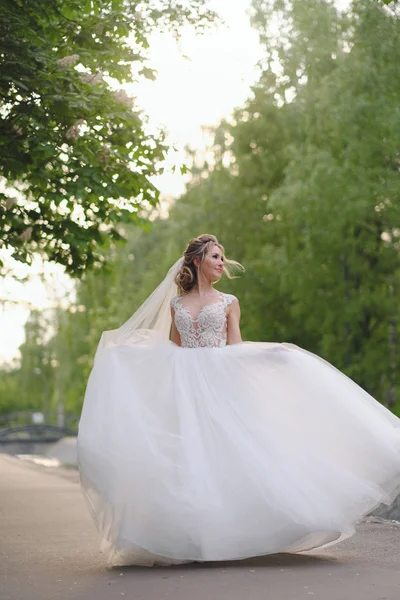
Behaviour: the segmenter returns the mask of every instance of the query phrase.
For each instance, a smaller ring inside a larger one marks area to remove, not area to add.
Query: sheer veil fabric
[[[177,294],[177,287],[175,283],[175,278],[183,264],[183,259],[181,256],[169,270],[166,277],[132,316],[118,329],[103,332],[99,344],[98,351],[109,346],[122,345],[127,345],[150,340],[168,340],[170,331],[171,323],[170,305],[172,298]]]
[[[202,347],[180,347],[170,341],[171,305],[177,307],[175,277],[183,263],[181,258],[170,269],[165,279],[122,327],[102,334],[85,395],[78,436],[78,459],[83,492],[103,540],[102,546],[111,564],[163,565],[197,561],[231,560],[279,552],[298,552],[333,544],[354,533],[354,524],[381,502],[389,504],[400,490],[400,420],[349,378],[321,358],[290,343],[252,342],[216,347],[213,342],[220,334],[226,307],[235,297],[221,293],[224,303],[206,306],[201,315]],[[188,327],[188,312],[175,319],[176,327]]]

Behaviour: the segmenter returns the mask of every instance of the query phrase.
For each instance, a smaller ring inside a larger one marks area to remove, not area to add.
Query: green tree
[[[78,0],[3,0],[0,26],[0,173],[4,185],[0,192],[0,228],[2,245],[12,249],[14,258],[25,262],[30,260],[32,252],[40,251],[51,260],[63,265],[70,274],[79,275],[85,270],[102,264],[104,256],[98,249],[112,241],[122,240],[119,224],[143,223],[147,210],[157,204],[158,194],[150,178],[159,172],[159,164],[167,151],[162,135],[146,134],[145,119],[136,106],[135,99],[118,87],[122,84],[137,83],[140,77],[154,78],[156,73],[148,66],[147,55],[150,35],[155,29],[170,30],[177,35],[180,27],[188,23],[200,29],[208,25],[215,17],[202,0],[172,1]]]
[[[399,115],[396,99],[400,91],[398,78],[394,74],[400,57],[398,44],[399,22],[397,17],[378,7],[375,2],[354,2],[348,15],[335,14],[331,4],[311,1],[288,4],[281,23],[290,23],[289,40],[278,35],[273,41],[266,34],[267,56],[275,53],[283,67],[274,78],[266,72],[270,93],[283,108],[289,101],[298,112],[298,134],[287,149],[288,161],[283,182],[274,190],[267,203],[272,215],[281,219],[276,223],[284,255],[280,279],[282,288],[291,304],[291,311],[310,347],[348,373],[372,393],[383,398],[388,381],[393,379],[398,353],[393,334],[398,296],[400,212],[399,208],[398,149],[400,140]],[[269,21],[262,10],[255,18],[263,29]],[[290,90],[293,101],[284,95]]]
[[[244,340],[291,341],[326,358],[399,414],[394,392],[400,388],[397,308],[399,301],[400,188],[398,147],[400,142],[398,98],[400,93],[397,70],[400,59],[398,42],[399,24],[397,17],[374,2],[355,2],[345,14],[336,13],[328,2],[298,0],[286,5],[279,1],[271,13],[271,3],[256,2],[253,24],[258,27],[265,45],[264,70],[248,101],[216,129],[212,159],[205,163],[192,156],[192,180],[185,194],[172,205],[168,219],[156,219],[150,233],[129,227],[127,247],[109,250],[110,271],[87,273],[78,284],[76,306],[58,316],[59,327],[51,340],[46,343],[47,352],[60,363],[65,362],[55,387],[66,400],[70,411],[78,412],[101,331],[118,326],[128,318],[165,275],[167,268],[176,260],[190,237],[206,232],[217,234],[229,255],[243,263],[247,271],[236,281],[222,281],[219,287],[240,297]],[[264,31],[273,18],[291,28],[286,37]]]

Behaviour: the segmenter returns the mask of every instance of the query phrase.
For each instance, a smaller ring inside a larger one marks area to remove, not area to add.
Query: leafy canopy
[[[199,29],[206,27],[215,17],[202,0],[188,0],[182,3],[175,0],[151,0],[135,2],[124,0],[3,0],[0,27],[0,232],[3,247],[10,248],[15,259],[29,263],[33,252],[40,251],[49,259],[64,265],[70,274],[79,275],[87,269],[101,265],[104,259],[98,249],[111,241],[122,240],[120,225],[129,223],[144,224],[147,211],[157,204],[158,192],[150,180],[157,172],[167,149],[162,134],[152,135],[146,133],[145,119],[136,106],[135,100],[117,87],[121,84],[136,84],[141,77],[155,79],[155,72],[148,66],[147,55],[150,34],[156,29],[169,30],[178,35],[180,26],[188,23]]]

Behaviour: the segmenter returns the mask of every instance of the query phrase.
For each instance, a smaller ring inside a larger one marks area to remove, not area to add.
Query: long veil
[[[128,345],[140,343],[145,343],[151,340],[169,340],[171,321],[170,302],[177,293],[177,287],[175,282],[175,278],[182,266],[183,262],[183,256],[174,263],[161,283],[144,302],[130,318],[120,327],[114,330],[104,331],[101,336],[96,355],[98,354],[101,349],[118,345]]]

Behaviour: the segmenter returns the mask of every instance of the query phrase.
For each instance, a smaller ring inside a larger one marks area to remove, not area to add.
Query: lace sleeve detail
[[[236,300],[237,301],[238,301],[237,297],[232,294],[224,294],[224,302],[225,308],[229,306],[230,304]]]
[[[177,295],[172,298],[170,303],[171,307],[175,310],[177,309],[177,304],[179,300],[179,296]]]

